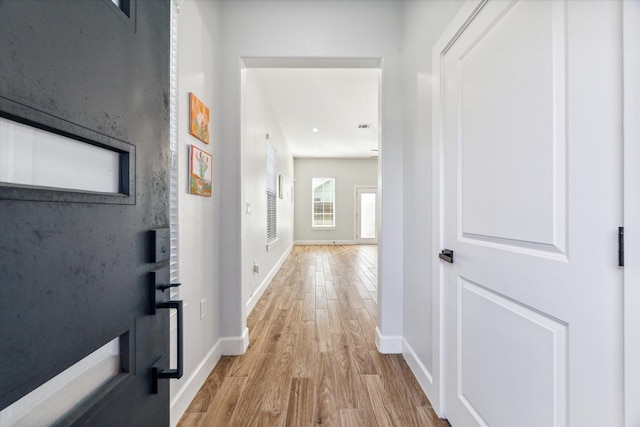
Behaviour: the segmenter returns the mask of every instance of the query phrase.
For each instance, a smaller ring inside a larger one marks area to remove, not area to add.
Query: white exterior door
[[[356,243],[361,244],[377,244],[377,188],[369,187],[356,187]]]
[[[442,244],[454,252],[453,263],[441,262],[444,321],[444,381],[445,413],[453,426],[525,427],[530,426],[623,426],[623,315],[622,272],[617,259],[617,227],[622,225],[621,46],[621,3],[608,1],[501,1],[465,4],[446,48],[439,52],[441,63],[440,114],[441,144]]]

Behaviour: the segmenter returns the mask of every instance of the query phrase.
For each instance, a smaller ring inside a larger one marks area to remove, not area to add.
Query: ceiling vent
[[[358,127],[360,129],[368,129],[372,127],[372,124],[359,124]]]

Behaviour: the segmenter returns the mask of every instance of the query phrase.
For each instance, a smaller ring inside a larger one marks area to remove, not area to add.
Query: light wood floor
[[[450,426],[447,422],[436,417],[429,402],[401,355],[381,355],[375,349],[375,330],[377,311],[377,246],[296,246],[248,318],[251,345],[243,356],[222,357],[181,419],[179,426],[289,426],[302,427],[314,425],[333,426],[416,426],[435,427]]]

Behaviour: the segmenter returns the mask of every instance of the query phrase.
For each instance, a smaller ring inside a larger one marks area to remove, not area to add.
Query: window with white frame
[[[272,144],[267,140],[266,158],[267,162],[266,169],[266,182],[267,204],[267,243],[271,243],[277,239],[276,208],[276,173],[275,169],[276,161],[276,151]]]
[[[319,228],[335,227],[335,178],[312,178],[312,227]]]

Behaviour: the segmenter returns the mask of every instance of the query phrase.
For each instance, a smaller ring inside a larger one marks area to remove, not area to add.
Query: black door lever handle
[[[157,304],[157,309],[175,309],[177,312],[177,352],[176,369],[162,369],[158,366],[161,360],[165,358],[165,356],[161,357],[151,369],[152,381],[152,394],[158,394],[158,381],[161,379],[179,379],[183,376],[184,354],[183,336],[184,334],[183,311],[183,300],[172,300],[163,302]]]
[[[443,249],[439,255],[439,258],[449,263],[453,263],[454,261],[454,251],[449,249]]]
[[[170,284],[159,285],[158,284],[157,289],[164,291],[163,292],[167,289],[181,286],[181,283],[168,283]]]
[[[157,378],[171,378],[180,379],[183,374],[183,356],[184,352],[183,339],[184,330],[183,317],[183,300],[173,300],[160,303],[156,306],[159,308],[168,309],[175,309],[177,313],[177,369],[171,369],[159,371],[156,372]]]

